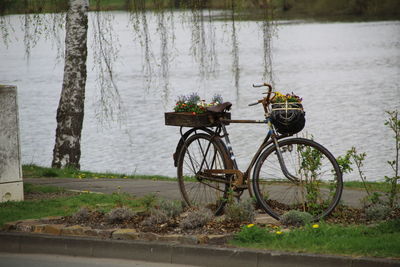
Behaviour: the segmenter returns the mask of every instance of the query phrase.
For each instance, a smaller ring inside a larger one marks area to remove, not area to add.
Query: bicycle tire
[[[199,172],[208,169],[232,169],[232,162],[228,156],[228,152],[222,142],[218,137],[212,137],[207,134],[199,133],[191,136],[185,141],[180,152],[177,168],[177,173],[181,195],[188,206],[192,206],[205,207],[211,209],[216,216],[222,213],[228,197],[229,184],[207,180],[203,178],[198,177]],[[221,174],[221,177],[225,179],[228,176]],[[201,168],[201,162],[205,159],[203,166]]]
[[[287,168],[291,174],[299,178],[298,182],[292,181],[285,177],[280,167],[275,145],[270,146],[258,157],[255,167],[253,177],[253,189],[256,197],[261,207],[270,215],[276,219],[280,220],[283,214],[291,210],[305,211],[313,215],[314,222],[330,214],[339,202],[343,187],[342,174],[336,160],[333,156],[326,148],[312,140],[301,138],[291,138],[278,141],[281,153]]]

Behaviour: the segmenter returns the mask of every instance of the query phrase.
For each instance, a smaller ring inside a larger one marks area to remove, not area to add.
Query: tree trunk
[[[61,168],[70,167],[78,169],[81,167],[79,163],[81,154],[80,144],[82,127],[84,115],[84,111],[85,89],[87,73],[86,67],[87,51],[88,10],[89,3],[88,0],[70,0],[66,20],[65,55],[65,61],[63,82],[61,95],[59,105],[57,111],[57,125],[55,143],[53,153],[52,168]]]

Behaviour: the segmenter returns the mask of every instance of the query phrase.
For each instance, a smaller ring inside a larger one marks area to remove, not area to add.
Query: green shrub
[[[161,210],[153,208],[150,212],[150,216],[147,217],[142,223],[142,225],[147,226],[151,226],[155,224],[162,224],[168,222],[169,218],[165,212]]]
[[[213,214],[210,209],[204,208],[200,208],[200,209],[189,212],[185,218],[181,221],[180,226],[183,229],[193,229],[201,227],[205,225],[213,219]]]
[[[292,210],[288,212],[284,213],[280,220],[282,224],[289,226],[293,226],[297,227],[306,225],[307,224],[312,222],[313,218],[314,217],[310,214],[306,212],[303,212],[295,210]]]
[[[47,177],[58,177],[59,175],[57,172],[51,169],[47,169],[49,170],[45,170],[42,174],[42,176]]]
[[[237,202],[233,202],[228,204],[225,208],[225,212],[226,220],[232,222],[238,223],[242,223],[245,222],[250,223],[254,221],[255,213],[253,202],[250,198],[248,200]]]
[[[114,209],[113,209],[108,213],[106,215],[106,220],[110,223],[121,223],[128,220],[132,219],[135,215],[135,213],[130,209],[126,207],[119,207]]]
[[[379,220],[383,220],[387,218],[391,211],[391,208],[387,205],[382,204],[378,203],[370,206],[365,209],[365,213],[368,220],[374,220],[378,221]]]
[[[90,210],[88,208],[84,207],[82,207],[79,211],[72,215],[72,219],[80,223],[86,221],[90,216]]]
[[[181,201],[173,200],[161,200],[159,204],[159,209],[165,213],[168,217],[173,218],[177,216],[182,213],[183,209],[183,206]]]
[[[157,200],[157,196],[154,194],[148,194],[142,198],[142,202],[146,211],[150,211],[150,209],[154,207],[156,204]]]

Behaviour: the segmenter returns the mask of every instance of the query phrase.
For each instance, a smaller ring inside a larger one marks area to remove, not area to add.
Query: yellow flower
[[[247,228],[250,228],[254,226],[254,224],[249,224],[248,223]]]
[[[281,231],[278,231],[274,232],[278,235],[280,235],[284,233]]]
[[[313,228],[315,229],[319,228],[319,225],[317,224],[313,224],[312,227]]]

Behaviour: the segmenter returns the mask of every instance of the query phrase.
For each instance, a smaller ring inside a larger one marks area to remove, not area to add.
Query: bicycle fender
[[[185,132],[181,137],[178,143],[175,151],[173,154],[174,166],[177,167],[178,159],[179,156],[184,143],[189,136],[194,132],[198,130],[204,131],[205,132],[211,135],[215,133],[211,130],[205,127],[200,127],[198,128],[192,128]]]

